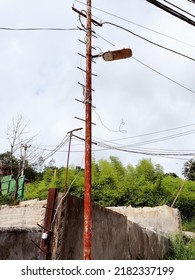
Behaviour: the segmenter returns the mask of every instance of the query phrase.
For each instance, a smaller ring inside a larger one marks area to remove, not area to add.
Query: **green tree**
[[[140,185],[147,183],[154,183],[158,177],[163,175],[163,168],[158,163],[155,167],[153,164],[151,160],[152,159],[142,159],[138,164],[136,167],[136,176]]]
[[[121,206],[130,205],[134,207],[142,207],[147,206],[152,207],[165,204],[171,206],[184,180],[171,174],[163,174],[163,168],[159,165],[154,165],[151,160],[143,159],[135,167],[129,164],[125,167],[117,157],[110,157],[108,160],[102,159],[96,162],[93,158],[92,167],[92,200],[97,203],[103,206]],[[38,177],[34,182],[27,185],[25,192],[25,199],[36,198],[44,199],[47,198],[48,189],[55,187],[62,191],[64,186],[65,180],[66,168],[64,167],[58,168],[54,166],[46,167],[42,173],[42,181]],[[190,221],[194,219],[195,215],[195,182],[191,181],[186,181],[184,187],[176,201],[175,205],[181,212],[183,221]],[[83,198],[84,190],[84,170],[73,165],[69,167],[67,189],[74,195]]]
[[[184,165],[182,174],[184,175],[185,179],[195,181],[195,163],[194,159],[191,159],[187,161],[187,163],[186,161]]]
[[[124,189],[125,187],[126,176],[127,172],[126,169],[117,157],[112,157],[112,156],[108,159],[110,160],[106,160],[100,159],[97,164],[94,159],[93,161],[92,170],[92,196],[94,201],[104,206],[119,205],[121,204],[121,200],[123,195],[125,191]]]
[[[4,176],[13,174],[13,177],[16,178],[17,178],[18,173],[19,169],[19,160],[15,157],[10,155],[12,154],[8,151],[7,152],[0,154],[0,162],[2,174]],[[12,169],[11,167],[12,164]]]
[[[14,179],[17,179],[20,174],[20,167],[21,161],[14,156],[13,155],[11,159],[11,155],[9,151],[6,152],[1,154],[0,155],[0,164],[3,177],[4,176],[8,175],[12,175]],[[35,181],[40,174],[29,164],[27,160],[26,161],[25,176],[30,182]],[[10,162],[12,162],[12,170],[10,167]]]

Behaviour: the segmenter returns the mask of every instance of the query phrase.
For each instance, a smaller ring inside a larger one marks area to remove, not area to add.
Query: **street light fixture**
[[[122,59],[129,58],[132,56],[132,50],[129,48],[125,48],[121,49],[112,51],[104,52],[102,56],[105,61],[110,61]]]
[[[93,55],[92,58],[104,57],[102,58],[106,61],[122,60],[120,59],[130,58],[132,55],[132,50],[129,48],[125,48],[121,49],[109,51],[102,53],[101,53],[97,55]]]

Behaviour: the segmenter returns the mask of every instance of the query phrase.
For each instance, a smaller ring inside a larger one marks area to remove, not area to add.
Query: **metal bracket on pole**
[[[80,15],[86,18],[87,18],[87,15],[84,13],[80,11],[75,8],[74,7],[73,5],[72,10],[76,12]],[[96,25],[101,27],[104,25],[102,23],[95,21],[97,20],[91,19],[91,22]]]

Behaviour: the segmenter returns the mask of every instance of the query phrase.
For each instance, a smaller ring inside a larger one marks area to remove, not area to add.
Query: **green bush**
[[[120,206],[145,207],[143,206],[153,207],[163,205],[171,206],[182,185],[183,187],[173,207],[180,209],[183,221],[188,222],[195,218],[195,182],[191,181],[185,181],[174,174],[164,174],[161,165],[154,165],[151,160],[145,159],[141,160],[135,167],[131,165],[124,166],[117,157],[110,157],[108,160],[102,159],[96,162],[93,158],[92,167],[92,200],[97,203],[103,206]],[[64,186],[66,174],[66,168],[46,167],[42,174],[42,180],[27,184],[24,192],[25,200],[34,198],[45,199],[47,198],[49,188],[55,187],[60,191],[64,191]],[[71,186],[70,193],[76,196],[83,198],[84,190],[84,169],[73,166],[69,166],[67,189]]]
[[[170,244],[169,251],[167,255],[166,259],[171,260],[195,260],[195,239],[189,239],[184,236],[185,235],[179,234],[178,235],[172,236],[170,238]]]
[[[184,220],[182,224],[182,230],[185,231],[190,231],[195,232],[195,217],[193,218],[192,219],[188,221],[189,220]]]
[[[11,194],[7,195],[0,195],[0,205],[4,205],[8,204],[9,205],[17,205],[19,204],[19,200],[18,199],[16,200],[14,199],[14,195],[10,195]]]

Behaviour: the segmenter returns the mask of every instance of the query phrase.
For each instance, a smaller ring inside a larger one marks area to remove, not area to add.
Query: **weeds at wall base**
[[[167,260],[195,260],[195,238],[188,238],[182,234],[177,234],[173,236],[170,236],[170,248],[168,253],[166,257]]]
[[[13,195],[0,195],[0,206],[3,205],[9,205],[11,206],[18,205],[20,201],[21,200],[17,199],[15,200]]]

